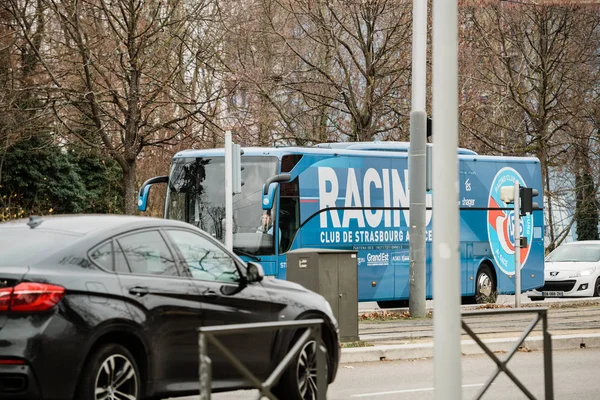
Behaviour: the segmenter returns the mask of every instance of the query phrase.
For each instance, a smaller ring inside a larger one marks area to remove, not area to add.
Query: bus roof
[[[277,156],[280,157],[286,154],[331,154],[336,153],[340,155],[350,155],[359,152],[393,152],[405,155],[409,152],[410,143],[389,141],[384,142],[378,141],[372,142],[355,142],[323,143],[307,147],[297,146],[267,147],[243,147],[244,155],[254,156],[263,155]],[[216,149],[193,149],[180,151],[173,157],[178,158],[196,157],[217,156],[224,156],[224,148],[218,148]],[[458,155],[478,155],[474,151],[462,148],[458,148]],[[429,143],[428,146],[433,146]]]
[[[332,154],[352,156],[396,156],[407,157],[410,143],[408,142],[398,142],[388,141],[384,142],[376,141],[374,142],[352,142],[330,143],[323,143],[312,146],[250,147],[243,147],[243,156],[272,156],[280,158],[285,155],[294,154],[315,154],[328,155]],[[475,155],[475,159],[482,160],[492,160],[502,157],[504,161],[515,162],[540,162],[536,157],[498,156],[492,156],[480,155],[474,151],[463,148],[458,148],[458,152],[459,158],[471,158]],[[184,150],[177,153],[173,158],[221,157],[224,156],[224,148],[217,148],[215,149],[194,149]],[[428,143],[427,146],[433,147],[433,144]]]

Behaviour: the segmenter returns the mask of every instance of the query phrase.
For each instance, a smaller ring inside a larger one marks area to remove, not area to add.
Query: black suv
[[[263,278],[264,274],[259,264],[245,263],[204,232],[187,223],[155,218],[107,215],[74,215],[70,216],[35,217],[0,224],[0,399],[141,399],[198,394],[198,327],[255,322],[284,321],[313,318],[323,318],[322,338],[327,350],[327,374],[329,383],[335,379],[340,355],[337,323],[329,305],[323,297],[291,282]],[[302,332],[273,331],[246,335],[227,335],[222,337],[224,345],[259,378],[266,379]],[[273,390],[287,399],[313,398],[315,387],[315,341],[308,341]],[[251,387],[211,345],[213,391],[230,390]]]

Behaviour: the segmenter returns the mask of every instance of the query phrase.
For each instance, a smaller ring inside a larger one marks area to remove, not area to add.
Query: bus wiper
[[[246,256],[252,259],[252,261],[260,262],[258,261],[262,260],[258,257],[252,254],[242,250],[233,248],[235,249],[232,250],[237,254]]]

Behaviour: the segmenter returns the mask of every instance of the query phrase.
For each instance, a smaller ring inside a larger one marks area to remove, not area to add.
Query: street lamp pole
[[[521,235],[520,222],[520,187],[519,182],[515,179],[514,186],[514,230],[513,234],[514,238],[515,264],[515,308],[520,308],[521,304],[521,268],[520,264],[521,244],[520,233]]]
[[[426,270],[425,266],[426,254],[426,240],[425,236],[426,220],[426,133],[427,125],[426,102],[426,67],[427,23],[427,0],[414,0],[413,5],[412,67],[412,108],[410,118],[409,179],[410,224],[409,228],[410,238],[409,257],[410,261],[409,280],[409,310],[411,316],[421,318],[425,316],[426,310]]]
[[[458,201],[459,197],[458,166],[458,11],[457,0],[434,0],[433,9],[433,96],[432,109],[434,146],[433,151],[433,212],[434,237],[433,242],[434,336],[434,399],[439,400],[458,400],[462,397],[461,380],[461,298],[459,252],[459,220]]]

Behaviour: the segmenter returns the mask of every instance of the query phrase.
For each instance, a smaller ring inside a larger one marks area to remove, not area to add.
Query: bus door
[[[461,267],[461,294],[467,296],[473,295],[472,294],[474,286],[472,278],[474,279],[475,269],[473,251],[473,242],[468,242],[464,244],[465,248],[464,254],[461,248],[462,259],[460,263]]]
[[[400,249],[391,251],[391,262],[394,268],[395,275],[394,278],[395,286],[394,284],[395,299],[409,299],[409,291],[410,281],[409,277],[410,269],[410,252],[409,245],[403,245]]]

